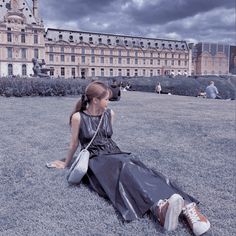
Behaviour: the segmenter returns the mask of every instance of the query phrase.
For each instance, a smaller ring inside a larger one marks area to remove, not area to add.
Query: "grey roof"
[[[164,49],[162,48],[173,50],[188,50],[188,46],[186,41],[172,40],[167,39],[149,38],[135,36],[100,33],[80,31],[73,31],[60,29],[48,28],[46,32],[46,39],[50,41],[57,42],[62,40],[69,43],[79,43],[83,42],[87,43],[91,45],[102,45],[102,44],[110,46],[119,46],[130,47],[143,48]]]
[[[31,8],[27,2],[27,1],[22,0],[18,0],[19,6],[19,11],[23,13],[26,18],[26,23],[29,24],[33,24],[31,23],[37,24],[37,21],[33,15],[33,12]],[[4,16],[10,11],[11,7],[11,1],[9,0],[0,0],[0,22],[3,22],[4,20]]]

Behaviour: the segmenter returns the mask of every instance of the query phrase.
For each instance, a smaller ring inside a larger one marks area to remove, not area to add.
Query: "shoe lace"
[[[195,205],[192,205],[188,207],[184,210],[184,212],[189,219],[190,219],[193,224],[200,220],[199,216],[196,210]]]
[[[157,205],[158,205],[159,209],[160,208],[166,204],[167,200],[167,199],[163,200],[160,200]]]

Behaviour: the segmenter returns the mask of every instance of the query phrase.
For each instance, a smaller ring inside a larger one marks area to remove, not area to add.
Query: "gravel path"
[[[38,97],[10,98],[0,97],[0,176],[1,180],[0,189],[0,236],[40,236],[117,235],[133,236],[154,235],[193,235],[183,219],[175,232],[165,232],[154,219],[145,216],[141,219],[128,223],[123,221],[111,204],[83,185],[79,186],[68,186],[65,179],[66,171],[52,170],[45,168],[45,162],[66,157],[70,134],[68,123],[68,117],[77,99],[73,97]],[[131,151],[134,157],[143,161],[146,165],[159,171],[173,179],[187,192],[199,199],[201,203],[200,207],[203,213],[207,215],[212,225],[212,230],[205,235],[231,236],[236,234],[235,221],[236,216],[235,204],[235,101],[212,100],[190,97],[159,95],[153,93],[131,92],[123,92],[120,102],[111,102],[110,106],[116,113],[116,121],[114,125],[114,139],[124,151]]]

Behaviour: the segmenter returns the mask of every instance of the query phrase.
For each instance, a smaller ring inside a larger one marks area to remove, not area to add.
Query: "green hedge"
[[[4,77],[0,79],[0,96],[4,96],[9,97],[13,96],[17,97],[28,96],[60,96],[73,95],[77,95],[81,94],[84,90],[89,81],[85,80],[77,79],[65,79],[61,78],[57,79],[37,78],[22,78],[18,77],[14,78],[10,77]]]
[[[122,82],[123,86],[129,82],[132,86],[132,90],[147,92],[154,92],[156,84],[160,81],[163,93],[170,93],[176,95],[193,96],[197,96],[200,92],[204,92],[206,87],[211,80],[213,80],[223,98],[227,98],[236,99],[236,77],[219,76],[185,77],[180,76],[172,78],[167,76],[158,76],[154,77],[139,77],[135,78],[129,77],[116,77],[118,84]],[[9,97],[14,96],[18,97],[27,96],[56,96],[79,95],[84,92],[85,88],[92,80],[92,78],[88,79],[69,79],[59,78],[55,79],[45,78],[35,78],[5,77],[0,79],[0,96],[4,96]],[[97,77],[95,78],[102,81],[109,85],[114,78],[101,77]]]

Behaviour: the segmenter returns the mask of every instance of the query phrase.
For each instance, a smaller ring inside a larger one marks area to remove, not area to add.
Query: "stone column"
[[[192,53],[193,47],[193,43],[189,43],[188,47],[189,45],[189,61],[188,66],[189,64],[188,71],[188,75],[191,76],[192,72],[192,55],[193,57]]]
[[[34,17],[38,20],[38,0],[33,0],[33,13]]]

